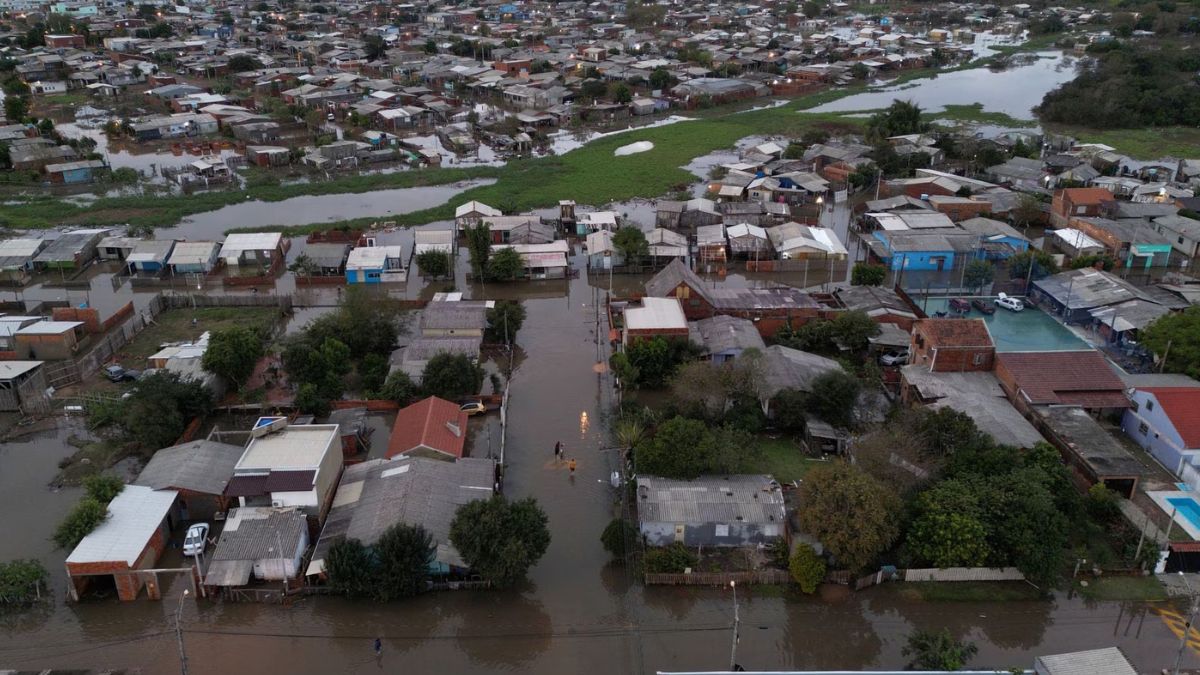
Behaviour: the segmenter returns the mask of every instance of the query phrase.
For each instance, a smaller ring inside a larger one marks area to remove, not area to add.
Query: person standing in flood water
[[[563,457],[563,444],[561,440],[556,442],[554,450],[554,453],[556,461],[561,461]]]
[[[382,643],[381,638],[375,638],[373,645],[374,652],[377,657],[381,656],[382,652]]]
[[[573,458],[569,460],[568,465],[570,476],[574,476],[575,471],[576,467],[576,460]]]

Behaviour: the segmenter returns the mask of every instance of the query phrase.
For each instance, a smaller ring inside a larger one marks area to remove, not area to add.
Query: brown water
[[[509,497],[536,497],[549,514],[552,544],[523,587],[505,592],[447,592],[381,607],[325,597],[304,599],[291,606],[184,602],[185,637],[191,673],[285,672],[296,673],[347,673],[378,670],[418,672],[645,673],[661,669],[719,669],[728,666],[733,601],[728,589],[646,588],[635,584],[630,570],[609,564],[598,535],[612,515],[613,493],[606,483],[615,459],[605,451],[605,411],[611,403],[609,385],[592,367],[605,356],[596,345],[596,303],[603,300],[606,285],[582,279],[486,287],[486,298],[524,297],[529,317],[517,337],[522,353],[513,377],[505,491]],[[1033,654],[1119,644],[1144,671],[1170,665],[1177,642],[1158,617],[1142,606],[1125,603],[1090,603],[1063,597],[1048,602],[926,603],[905,598],[898,587],[883,587],[856,594],[836,593],[829,600],[740,588],[742,627],[739,661],[749,669],[896,667],[904,663],[899,650],[911,629],[947,627],[981,647],[975,665],[1028,667]],[[170,621],[183,584],[170,584],[165,601],[63,603],[62,551],[53,551],[47,536],[78,493],[54,493],[44,487],[54,475],[58,459],[71,452],[64,442],[68,430],[34,435],[0,447],[0,501],[6,514],[0,537],[0,559],[29,555],[43,559],[53,574],[56,599],[53,607],[0,621],[0,667],[137,667],[149,674],[178,672],[178,658]],[[579,464],[575,480],[552,461],[552,447],[560,439]],[[385,640],[381,664],[370,653],[374,637]],[[460,281],[459,288],[484,297],[485,289]],[[1188,665],[1200,664],[1189,652]]]

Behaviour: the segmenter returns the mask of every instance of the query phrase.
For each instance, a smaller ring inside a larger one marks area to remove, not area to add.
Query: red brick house
[[[1068,188],[1057,191],[1054,195],[1052,202],[1051,215],[1053,223],[1056,227],[1064,227],[1071,217],[1104,217],[1109,215],[1116,206],[1116,198],[1112,193],[1103,188]]]
[[[1034,352],[1010,352],[997,354],[995,374],[1005,393],[1017,409],[1026,413],[1039,406],[1074,406],[1093,411],[1126,409],[1131,405],[1125,393],[1125,386],[1113,371],[1105,357],[1098,350],[1080,351]]]
[[[397,415],[389,441],[387,457],[392,458],[404,454],[445,459],[460,459],[464,454],[467,425],[467,414],[461,410],[458,404],[435,397],[430,397],[400,410]]]
[[[935,195],[929,195],[928,201],[936,211],[946,214],[952,221],[957,222],[977,217],[990,215],[992,207],[990,202],[955,196]]]
[[[967,372],[990,371],[994,367],[996,350],[986,323],[981,319],[926,318],[914,322],[910,352],[910,363],[927,366],[931,372]]]
[[[678,298],[687,320],[698,320],[718,315],[732,316],[752,320],[762,336],[769,337],[788,324],[798,327],[830,310],[804,291],[789,287],[769,288],[711,288],[702,281],[699,276],[680,260],[676,258],[645,284],[647,297]]]
[[[67,589],[71,599],[76,601],[94,582],[107,583],[106,577],[112,580],[121,601],[134,601],[145,586],[150,599],[160,599],[161,592],[156,573],[147,571],[155,568],[169,540],[170,514],[176,503],[177,493],[172,490],[158,490],[136,485],[128,485],[108,504],[108,518],[82,540],[67,558],[65,564],[69,582]]]

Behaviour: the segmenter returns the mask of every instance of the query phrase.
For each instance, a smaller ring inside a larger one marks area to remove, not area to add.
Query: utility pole
[[[738,669],[736,661],[737,649],[739,638],[740,618],[736,590],[736,581],[730,581],[730,586],[733,593],[734,615],[730,665],[730,671],[734,671]]]
[[[190,590],[185,589],[182,594],[176,611],[175,622],[175,630],[178,646],[181,671],[181,675],[188,675],[187,658],[183,638],[181,622],[181,618],[184,600],[190,595]]]

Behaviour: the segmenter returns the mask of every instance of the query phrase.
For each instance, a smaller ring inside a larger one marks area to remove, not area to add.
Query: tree
[[[140,378],[136,388],[131,390],[128,397],[120,401],[116,419],[126,438],[144,449],[155,450],[172,445],[182,434],[188,422],[194,417],[201,417],[209,413],[212,407],[212,393],[195,379],[184,379],[174,372],[160,371]]]
[[[402,371],[396,371],[388,376],[378,396],[382,399],[395,401],[402,406],[410,405],[418,396],[419,389],[408,374]]]
[[[966,266],[964,273],[964,282],[969,288],[981,291],[984,286],[992,282],[994,275],[994,269],[992,264],[985,260],[972,260]]]
[[[223,378],[231,384],[234,389],[238,389],[249,378],[264,352],[263,344],[258,332],[239,325],[214,331],[210,336],[208,348],[204,352],[201,363],[204,370]]]
[[[375,572],[375,563],[372,552],[357,539],[345,539],[332,545],[325,557],[325,569],[328,575],[330,587],[337,593],[351,597],[369,597],[374,595],[377,578]]]
[[[53,540],[59,548],[70,550],[75,548],[84,537],[91,532],[107,518],[107,505],[89,497],[82,498],[57,527],[53,536]]]
[[[390,365],[387,358],[373,353],[367,355],[357,364],[356,369],[359,376],[361,391],[372,394],[381,390],[387,378]]]
[[[18,123],[22,121],[26,118],[28,111],[28,102],[24,97],[18,96],[7,96],[4,101],[4,111],[6,119],[13,123]]]
[[[816,18],[822,14],[822,9],[820,4],[814,0],[808,0],[803,3],[803,13],[806,18]]]
[[[866,65],[861,62],[856,62],[850,69],[850,73],[853,78],[859,80],[864,80],[868,78],[870,74],[870,70]]]
[[[1036,249],[1030,249],[1013,255],[1008,260],[1008,266],[1010,277],[1014,279],[1024,279],[1031,278],[1035,280],[1058,273],[1059,269],[1052,256],[1044,251]]]
[[[625,557],[628,544],[636,542],[640,534],[637,528],[626,519],[618,517],[611,520],[602,532],[601,541],[606,551],[610,553],[614,558],[621,559]]]
[[[452,401],[478,394],[484,378],[484,370],[465,354],[439,353],[428,361],[423,371],[421,382],[423,393]]]
[[[825,562],[815,551],[812,547],[806,544],[800,544],[787,562],[791,577],[799,586],[801,591],[807,594],[812,594],[826,577],[827,571]]]
[[[973,419],[964,413],[949,407],[944,407],[936,410],[923,408],[917,413],[915,431],[921,441],[924,456],[935,458],[945,458],[959,451],[976,449],[984,446],[990,442],[989,438],[979,431]]]
[[[665,90],[678,80],[665,68],[660,66],[654,69],[649,76],[649,81],[653,90]]]
[[[930,124],[922,120],[922,109],[914,103],[910,101],[893,100],[892,104],[887,108],[875,114],[867,121],[867,138],[875,143],[884,142],[890,137],[909,134],[921,133],[928,131]]]
[[[878,555],[889,548],[900,534],[896,515],[900,509],[899,499],[887,488],[871,477],[846,462],[837,461],[830,464],[814,468],[807,475],[800,489],[798,513],[802,527],[820,541],[842,567],[855,571],[865,570]]]
[[[772,398],[770,409],[775,428],[790,433],[803,432],[808,403],[808,395],[804,392],[789,388],[780,391]]]
[[[500,249],[489,257],[486,268],[486,275],[488,279],[498,281],[511,281],[517,279],[524,273],[525,267],[524,260],[514,248],[506,247]]]
[[[1088,254],[1077,257],[1070,262],[1070,269],[1094,268],[1098,266],[1105,271],[1111,271],[1117,263],[1110,255],[1104,254]]]
[[[1200,307],[1192,306],[1182,312],[1167,314],[1157,319],[1141,331],[1141,339],[1144,346],[1157,356],[1163,369],[1168,372],[1185,374],[1194,378],[1200,378]]]
[[[910,659],[909,668],[916,670],[939,671],[952,671],[962,669],[978,651],[974,644],[960,641],[954,638],[948,628],[938,632],[917,630],[910,637],[901,654]]]
[[[879,286],[883,284],[886,278],[887,272],[886,267],[882,265],[862,264],[856,264],[852,271],[851,284],[858,286]]]
[[[839,314],[832,322],[833,335],[838,344],[856,354],[863,352],[868,348],[870,338],[877,336],[881,330],[878,324],[863,311],[847,311]]]
[[[607,92],[607,87],[604,82],[598,79],[586,79],[581,85],[580,92],[583,97],[588,99],[595,100],[604,96]]]
[[[322,393],[319,387],[311,382],[300,385],[293,403],[301,413],[313,415],[319,417],[326,417],[330,412],[330,398]]]
[[[437,548],[430,534],[422,526],[397,523],[386,530],[373,547],[378,566],[376,577],[377,599],[387,601],[414,596],[426,590],[430,574],[429,567],[434,558]]]
[[[615,249],[620,253],[626,264],[639,264],[642,258],[648,254],[648,243],[644,233],[638,226],[627,225],[619,228],[613,235],[612,242]]]
[[[372,34],[365,37],[363,41],[364,51],[368,60],[378,60],[385,57],[387,49],[387,45],[381,36]]]
[[[535,499],[529,498],[510,502],[499,494],[489,499],[472,501],[458,507],[451,524],[450,540],[473,572],[492,582],[496,587],[509,587],[523,579],[526,573],[544,554],[550,542],[547,517]]]
[[[918,496],[915,517],[906,538],[906,545],[910,553],[923,563],[938,567],[974,567],[984,565],[989,557],[986,525],[981,521],[978,495],[971,485],[957,480],[945,480]]]
[[[664,547],[652,548],[645,553],[643,560],[643,572],[654,574],[677,574],[685,572],[688,568],[695,567],[698,561],[695,555],[683,544],[679,542],[674,542]]]
[[[501,300],[496,302],[495,306],[487,311],[487,326],[484,336],[485,342],[504,344],[512,344],[526,317],[526,311],[521,301],[507,300]]]
[[[811,382],[807,407],[815,416],[837,427],[848,428],[853,425],[855,404],[861,387],[857,379],[844,371],[838,370],[822,374]]]
[[[628,85],[624,83],[618,83],[612,87],[610,98],[616,103],[621,104],[627,104],[631,102],[632,98],[632,93]]]
[[[238,73],[257,70],[262,68],[262,64],[258,60],[251,56],[247,55],[237,55],[230,58],[228,64],[229,73]]]
[[[103,504],[107,504],[123,491],[125,484],[118,476],[103,474],[95,474],[85,478],[83,483],[87,497]]]
[[[659,425],[653,437],[645,440],[634,449],[637,469],[640,474],[680,479],[693,479],[705,473],[714,462],[717,450],[714,438],[707,425],[701,421],[677,416]]]
[[[449,253],[439,250],[429,250],[421,253],[416,256],[416,261],[418,266],[422,273],[435,279],[449,276],[451,269],[451,259]]]
[[[473,273],[476,278],[482,278],[487,269],[492,243],[490,228],[487,224],[481,223],[474,226],[469,226],[464,229],[464,233],[469,254]]]

